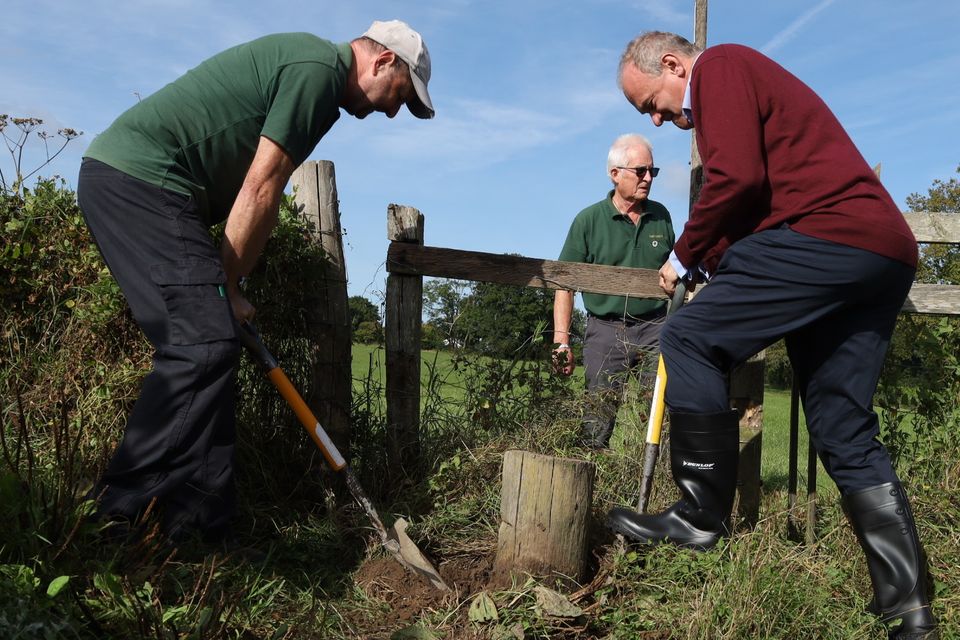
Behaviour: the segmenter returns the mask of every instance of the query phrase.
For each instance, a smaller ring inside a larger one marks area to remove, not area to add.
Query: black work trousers
[[[85,159],[80,172],[77,197],[86,221],[106,263],[124,294],[137,322],[154,348],[152,372],[146,377],[127,423],[124,436],[93,493],[99,497],[98,513],[101,517],[136,522],[155,498],[163,531],[174,538],[194,533],[213,538],[223,535],[235,510],[233,470],[235,438],[234,382],[239,353],[230,304],[223,291],[225,277],[217,250],[190,197],[156,187],[95,160]]]
[[[705,414],[730,409],[725,376],[731,368],[783,337],[797,379],[810,437],[825,468],[844,494],[898,480],[886,450],[879,440],[879,422],[871,403],[895,323],[913,279],[915,268],[867,251],[803,235],[785,226],[744,237],[727,251],[709,285],[668,320],[659,338],[667,372],[666,403],[671,411]]]

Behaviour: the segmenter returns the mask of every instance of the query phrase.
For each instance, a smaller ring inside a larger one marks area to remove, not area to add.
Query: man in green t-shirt
[[[581,211],[574,219],[559,258],[563,261],[654,269],[658,269],[667,261],[674,242],[674,231],[669,213],[661,203],[649,199],[649,193],[659,169],[653,166],[653,151],[648,139],[636,134],[625,134],[616,139],[608,153],[607,172],[614,186],[605,199]],[[641,364],[644,352],[656,352],[659,333],[666,310],[666,302],[648,299],[585,293],[583,299],[588,315],[583,354],[588,397],[583,422],[584,446],[601,449],[609,445],[622,395],[627,372]],[[574,292],[566,290],[556,290],[554,305],[554,358],[556,371],[564,375],[571,375],[575,367],[575,359],[570,347],[570,331]]]
[[[239,281],[251,271],[277,221],[280,198],[294,169],[301,164],[344,111],[360,119],[377,110],[392,119],[404,104],[418,118],[432,118],[434,113],[427,87],[431,71],[430,57],[421,36],[404,22],[374,22],[367,32],[349,43],[336,44],[304,32],[269,35],[217,54],[128,110],[94,140],[85,154],[78,185],[78,201],[101,253],[125,295],[139,325],[155,348],[154,365],[129,416],[124,437],[92,494],[98,499],[97,517],[134,527],[154,500],[163,531],[174,540],[194,534],[215,542],[227,534],[234,511],[233,457],[235,444],[233,382],[240,349],[233,322],[252,320],[255,310],[239,291]],[[226,219],[226,226],[219,250],[211,239],[207,228]]]

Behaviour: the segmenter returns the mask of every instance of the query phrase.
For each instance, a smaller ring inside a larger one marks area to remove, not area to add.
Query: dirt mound
[[[384,602],[389,608],[379,618],[380,633],[401,628],[415,623],[424,611],[445,607],[466,599],[484,589],[489,581],[493,559],[492,555],[487,557],[466,556],[453,558],[440,564],[438,568],[440,575],[453,591],[443,593],[421,577],[408,571],[390,556],[372,558],[363,563],[355,575],[355,582],[370,598]]]

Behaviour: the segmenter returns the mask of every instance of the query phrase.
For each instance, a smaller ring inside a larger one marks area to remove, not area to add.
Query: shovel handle
[[[660,444],[649,444],[645,450],[644,468],[642,476],[640,496],[638,502],[638,512],[645,513],[648,505],[658,458]]]
[[[247,321],[237,326],[238,337],[243,345],[247,348],[265,371],[267,376],[293,410],[299,420],[323,455],[331,469],[339,472],[348,465],[327,433],[283,371],[278,365],[276,360],[264,345],[254,325]]]
[[[662,425],[665,408],[664,395],[667,375],[663,358],[659,355],[658,360],[658,365],[653,394],[646,438],[646,444],[660,445]]]
[[[681,279],[677,284],[671,300],[668,306],[667,315],[671,315],[679,309],[684,303],[686,299],[687,289],[686,285]]]
[[[638,508],[640,513],[645,513],[648,504],[660,448],[663,419],[665,411],[665,390],[667,379],[667,374],[663,357],[659,355],[657,371],[653,393],[647,431],[644,464]],[[667,316],[672,315],[684,304],[687,291],[685,284],[679,281],[668,307]]]
[[[660,445],[662,423],[665,410],[665,388],[667,380],[667,374],[664,361],[661,354],[658,358],[658,363],[649,419],[646,440],[648,444]],[[681,281],[677,285],[671,301],[668,307],[667,316],[673,315],[684,303],[687,290],[685,284]]]

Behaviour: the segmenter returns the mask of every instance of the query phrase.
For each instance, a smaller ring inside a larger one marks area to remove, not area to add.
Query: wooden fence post
[[[703,173],[702,160],[696,142],[696,136],[691,133],[691,167],[689,196],[689,207],[691,211],[699,197],[703,182]],[[702,49],[706,48],[707,28],[707,15],[708,11],[707,0],[696,0],[695,5],[694,44]]]
[[[738,504],[737,513],[748,526],[752,526],[758,521],[760,494],[760,461],[763,408],[764,370],[764,354],[763,351],[729,373],[730,405],[740,411],[740,454],[738,478]],[[691,135],[691,146],[690,211],[692,211],[701,191],[703,180],[703,168],[695,136]],[[696,46],[706,48],[707,30],[708,0],[696,0],[694,32]]]
[[[385,321],[387,420],[388,452],[391,474],[397,474],[404,470],[416,469],[419,461],[420,446],[419,419],[420,413],[421,327],[423,284],[423,276],[390,273],[387,279]],[[415,208],[400,205],[389,204],[387,214],[388,239],[392,242],[403,242],[424,245],[424,216]]]
[[[494,570],[495,581],[502,584],[509,583],[509,576],[516,571],[526,571],[540,577],[573,579],[582,582],[587,570],[590,514],[595,473],[595,464],[583,460],[565,459],[518,450],[506,451],[503,458],[501,502],[501,520],[498,537],[498,548]]]
[[[306,400],[343,455],[349,459],[351,393],[352,378],[350,322],[347,295],[347,285],[334,166],[330,161],[307,161],[296,169],[292,176],[297,210],[312,227],[312,236],[323,247],[328,261],[321,277],[308,295],[309,312],[307,316],[314,367],[310,385],[306,392]]]

